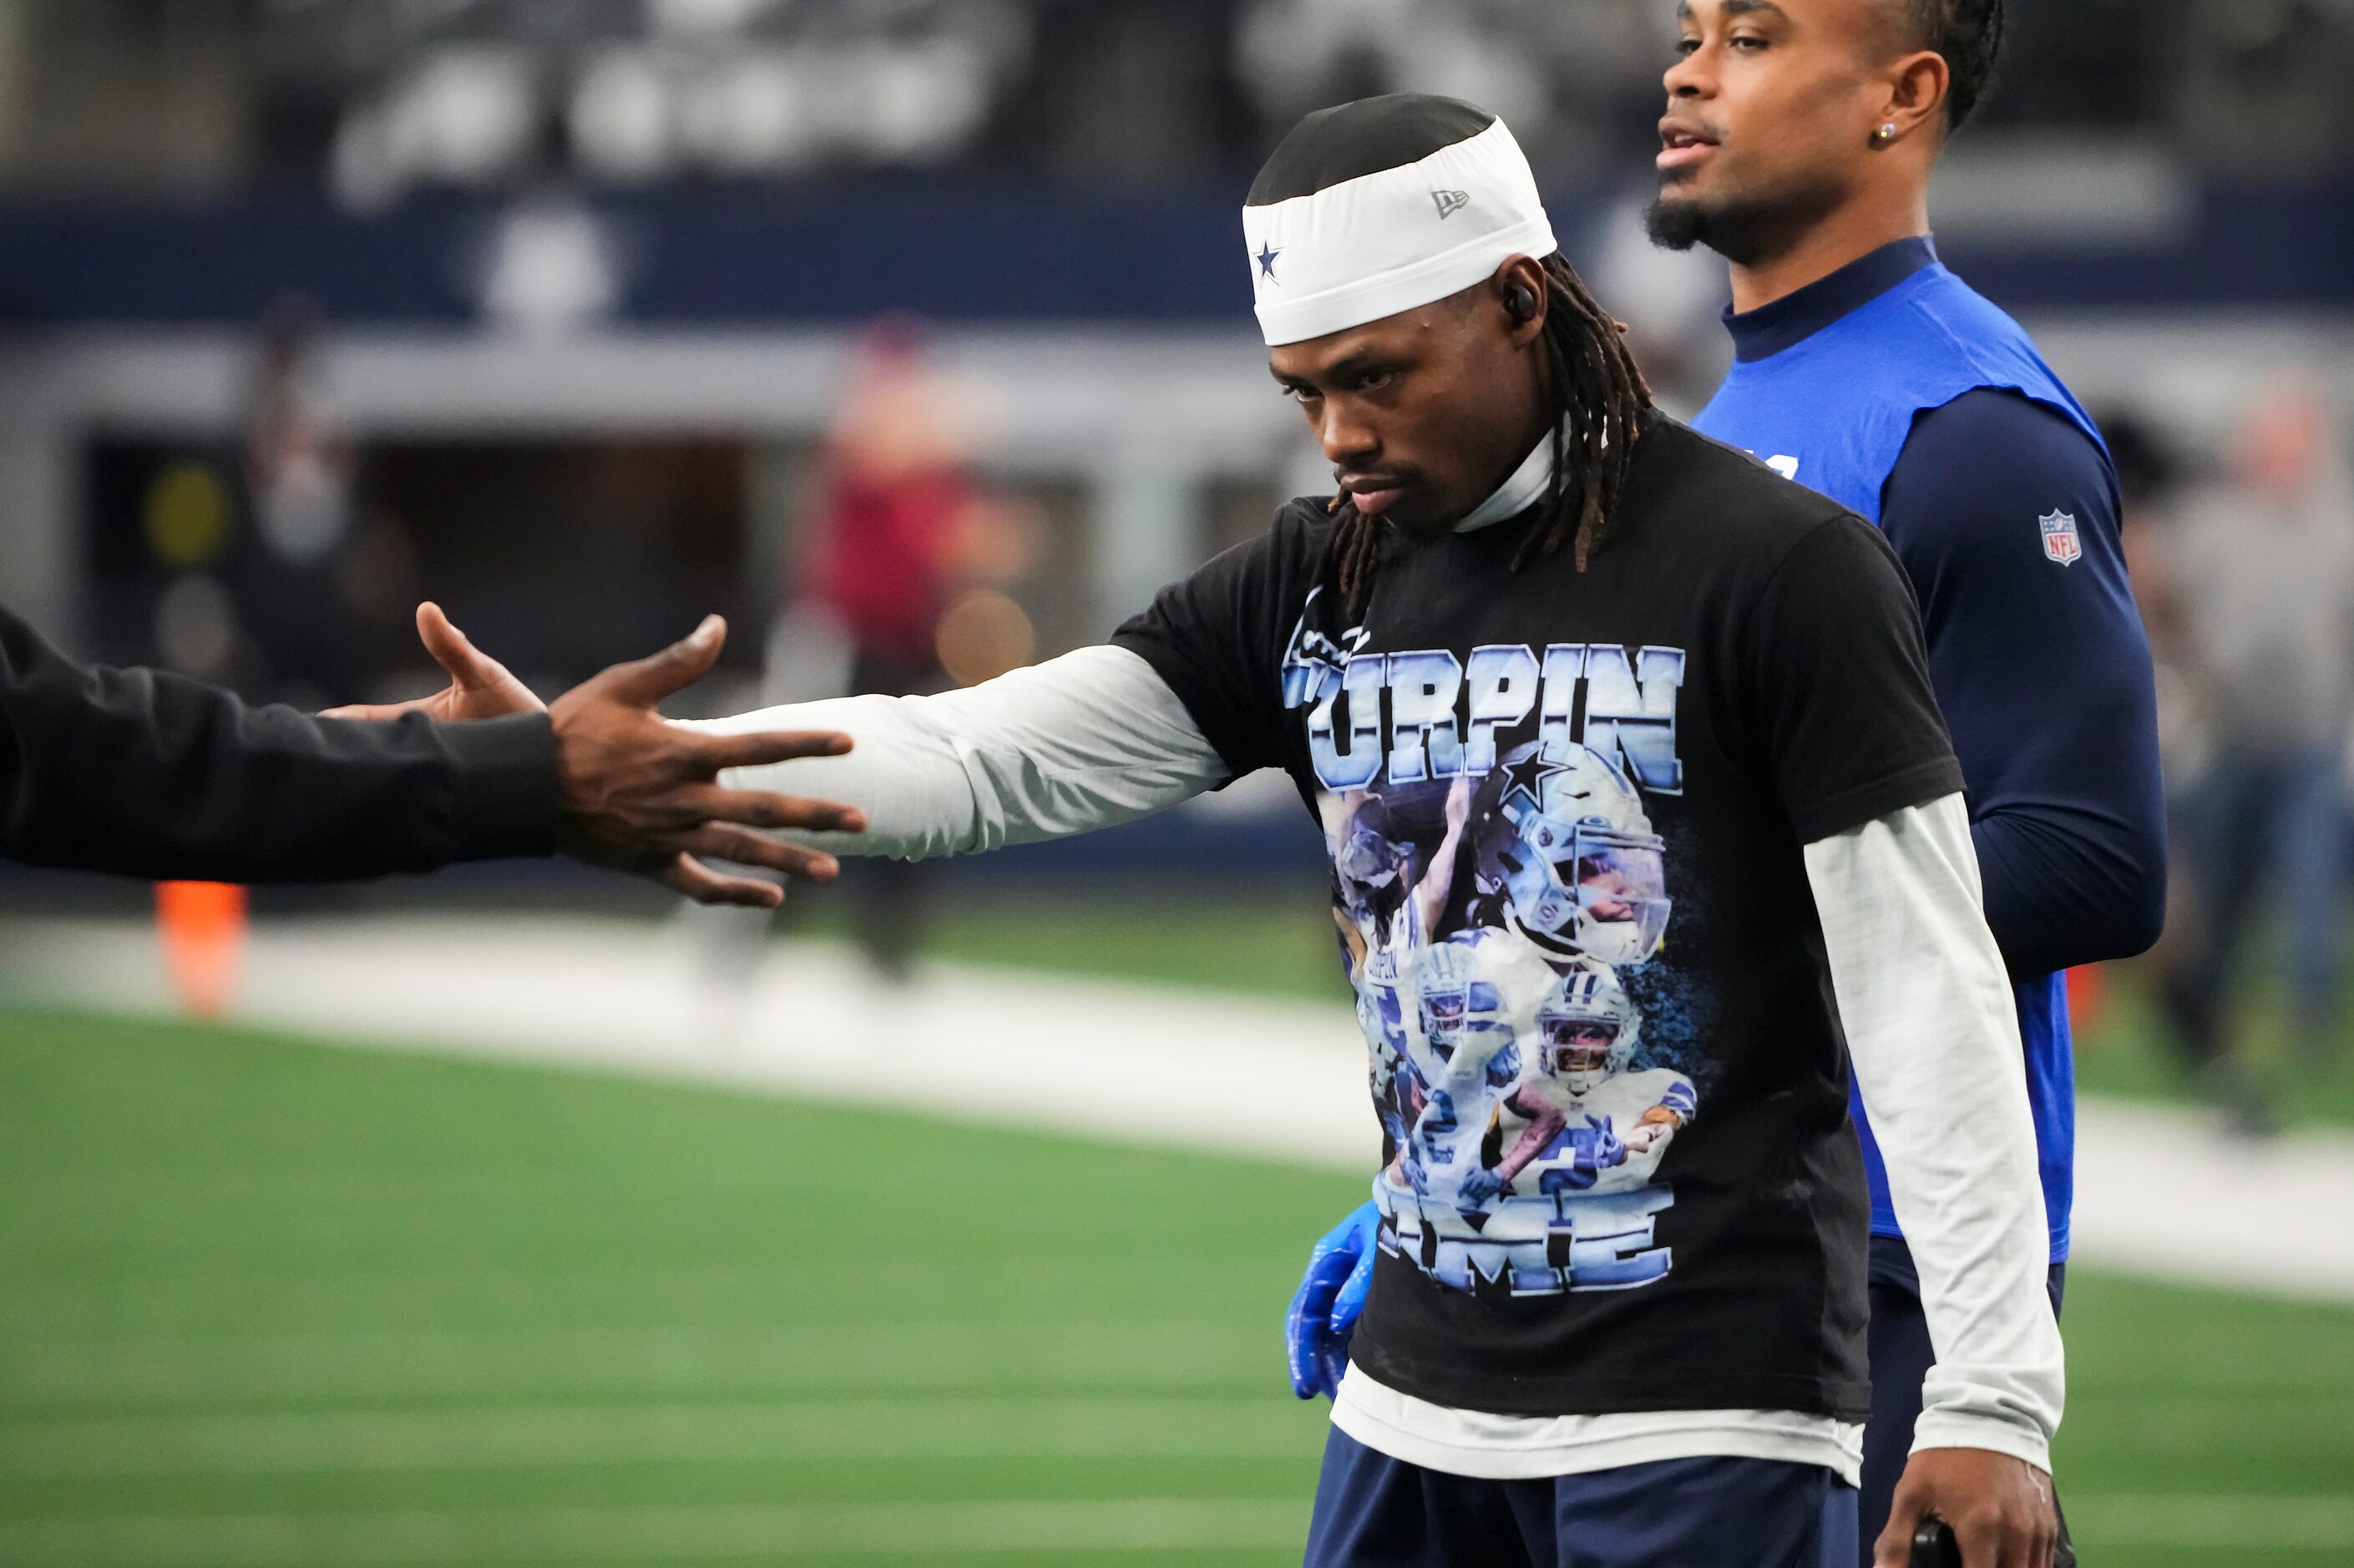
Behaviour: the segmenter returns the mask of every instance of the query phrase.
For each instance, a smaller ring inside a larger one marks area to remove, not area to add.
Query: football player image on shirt
[[[1416,1023],[1410,1047],[1426,1100],[1410,1123],[1395,1165],[1398,1185],[1439,1201],[1478,1208],[1482,1199],[1458,1193],[1460,1180],[1477,1168],[1479,1149],[1497,1119],[1503,1096],[1522,1075],[1523,1055],[1518,1041],[1551,980],[1551,971],[1534,948],[1507,932],[1477,929],[1427,947],[1418,955],[1412,972]]]
[[[1629,1202],[1620,1196],[1648,1188],[1673,1134],[1693,1118],[1697,1096],[1691,1078],[1670,1068],[1630,1069],[1640,1026],[1628,995],[1606,966],[1582,965],[1555,979],[1534,1014],[1530,1066],[1513,1051],[1514,1075],[1505,1078],[1489,1058],[1491,1118],[1465,1146],[1470,1158],[1451,1172],[1451,1203],[1417,1202],[1394,1186],[1377,1188],[1384,1246],[1454,1289],[1501,1287],[1516,1296],[1630,1287],[1662,1278],[1672,1265],[1672,1249],[1655,1245],[1654,1217],[1672,1203],[1672,1192],[1663,1185]],[[1498,1164],[1479,1163],[1479,1150],[1499,1142],[1510,1150]],[[1437,1183],[1417,1182],[1414,1194],[1427,1201]]]
[[[1524,1124],[1518,1139],[1485,1179],[1499,1191],[1531,1188],[1550,1197],[1616,1190],[1648,1183],[1677,1131],[1691,1121],[1698,1104],[1692,1079],[1669,1067],[1632,1068],[1641,1023],[1623,987],[1607,968],[1595,967],[1564,975],[1537,1014],[1535,1070],[1517,1084],[1505,1107]]]
[[[1365,791],[1320,797],[1322,814],[1340,824],[1331,835],[1343,930],[1362,928],[1379,945],[1359,967],[1362,1018],[1384,1035],[1375,1057],[1403,1052],[1405,1072],[1373,1070],[1376,1107],[1394,1149],[1375,1192],[1384,1248],[1453,1290],[1508,1289],[1516,1296],[1574,1288],[1573,1258],[1594,1261],[1611,1289],[1663,1277],[1671,1251],[1653,1245],[1651,1217],[1673,1202],[1671,1188],[1612,1221],[1589,1205],[1586,1223],[1613,1245],[1572,1252],[1570,1194],[1646,1186],[1664,1150],[1668,1119],[1689,1118],[1695,1094],[1691,1078],[1667,1069],[1624,1075],[1638,1033],[1633,1004],[1608,965],[1640,966],[1661,949],[1670,912],[1662,845],[1627,773],[1593,747],[1560,734],[1512,748],[1474,786],[1467,772],[1446,787],[1442,838],[1426,851],[1416,840],[1412,810],[1368,811]],[[1529,1066],[1554,1032],[1603,1026],[1606,1013],[1617,1045],[1609,1075],[1626,1079],[1566,1120]],[[1472,862],[1471,894],[1458,906],[1451,902],[1458,855]],[[1643,1106],[1620,1104],[1658,1075],[1674,1080]],[[1425,780],[1395,790],[1402,808],[1441,789]],[[1535,1161],[1524,1195],[1501,1192],[1512,1174]],[[1390,1001],[1398,981],[1408,982],[1410,1005]],[[1482,1150],[1511,1149],[1502,1168]],[[1631,1272],[1624,1257],[1637,1251],[1646,1261]],[[1322,683],[1288,694],[1322,696]],[[1326,646],[1363,645],[1353,633]],[[1414,866],[1428,868],[1404,892]]]
[[[1426,855],[1419,853],[1387,797],[1358,791],[1324,798],[1319,804],[1329,823],[1328,848],[1333,865],[1335,918],[1340,927],[1352,978],[1369,975],[1383,984],[1394,984],[1404,973],[1401,959],[1419,949],[1429,938],[1452,895],[1456,855],[1469,812],[1470,780],[1460,777],[1443,789],[1443,833]]]

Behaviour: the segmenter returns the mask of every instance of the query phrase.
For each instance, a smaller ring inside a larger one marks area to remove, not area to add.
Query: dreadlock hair
[[[1643,418],[1652,404],[1651,393],[1624,341],[1626,326],[1602,309],[1558,251],[1542,260],[1549,303],[1543,330],[1542,395],[1552,412],[1553,474],[1538,517],[1510,562],[1515,573],[1536,558],[1570,547],[1580,573],[1603,540],[1625,486]],[[1352,621],[1363,616],[1378,570],[1391,553],[1390,525],[1360,514],[1345,493],[1331,503],[1337,521],[1334,553],[1340,599]]]
[[[1939,53],[1947,62],[1950,77],[1946,106],[1946,122],[1948,132],[1958,130],[1968,122],[1991,85],[2003,44],[2007,22],[2005,0],[1901,0],[1910,44]]]

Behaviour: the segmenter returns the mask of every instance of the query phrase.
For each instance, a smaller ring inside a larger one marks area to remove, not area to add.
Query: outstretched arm
[[[228,692],[164,672],[86,665],[69,660],[16,617],[0,609],[0,856],[34,864],[76,867],[138,876],[265,882],[345,879],[433,869],[454,861],[553,853],[558,831],[557,752],[548,718],[534,712],[479,724],[438,726],[419,717],[380,726],[323,720],[280,705],[248,705]]]
[[[1424,934],[1434,932],[1450,897],[1454,873],[1469,816],[1472,791],[1470,776],[1460,775],[1450,789],[1445,808],[1446,832],[1414,894],[1418,919],[1417,931]]]
[[[1494,1170],[1502,1182],[1510,1183],[1566,1126],[1566,1116],[1561,1109],[1542,1100],[1533,1100],[1516,1095],[1507,1099],[1507,1107],[1532,1119],[1513,1146]]]
[[[716,734],[783,729],[844,732],[856,747],[846,756],[806,758],[730,771],[722,780],[731,788],[816,795],[862,809],[868,827],[860,834],[794,832],[780,836],[829,853],[914,859],[984,851],[1106,828],[1142,818],[1223,784],[1231,771],[1170,687],[1143,658],[1121,647],[1096,645],[964,690],[920,697],[857,696],[773,708],[687,726]]]

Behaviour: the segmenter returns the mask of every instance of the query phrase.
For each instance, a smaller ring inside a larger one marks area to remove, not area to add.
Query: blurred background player
[[[1004,592],[1034,569],[1041,545],[1034,518],[990,493],[973,471],[987,413],[979,391],[933,365],[919,320],[897,314],[869,324],[849,349],[838,405],[812,473],[795,497],[799,536],[785,575],[786,600],[770,633],[762,694],[771,704],[844,694],[916,695],[987,678],[1034,656],[1034,636],[1026,617]],[[853,938],[884,978],[903,982],[925,938],[937,888],[937,869],[917,861],[876,860],[856,867],[842,890]],[[742,996],[769,925],[758,916],[690,907],[685,914],[722,1004]]]
[[[2188,1070],[2244,1130],[2265,1131],[2275,1119],[2257,1079],[2239,1060],[2235,984],[2253,934],[2276,911],[2287,958],[2289,1044],[2304,1068],[2317,1067],[2336,1048],[2346,874],[2349,721],[2354,719],[2354,494],[2325,394],[2305,372],[2277,374],[2245,409],[2218,476],[2181,498],[2163,544],[2162,602],[2175,615],[2201,720],[2202,763],[2177,808],[2191,897],[2183,930],[2171,935],[2163,993]]]
[[[981,503],[970,473],[971,422],[950,385],[928,369],[918,325],[896,317],[872,326],[855,350],[843,402],[827,439],[823,469],[816,482],[808,607],[841,637],[848,661],[842,693],[905,695],[938,691],[949,682],[938,652],[939,622],[960,581],[963,538]],[[853,933],[867,957],[885,977],[904,979],[923,932],[933,874],[918,863],[885,861],[861,867],[847,888]]]

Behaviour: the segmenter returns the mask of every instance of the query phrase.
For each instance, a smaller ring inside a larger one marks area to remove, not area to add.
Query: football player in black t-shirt
[[[1844,1568],[1854,1561],[1864,1368],[1866,1191],[1846,1099],[1851,1067],[1872,1106],[1939,1347],[1912,1465],[1920,1493],[1959,1527],[1969,1568],[2045,1568],[2054,1531],[2046,1470],[2065,1380],[2043,1274],[2041,1212],[2015,1016],[1982,912],[1956,767],[1929,691],[1916,609],[1887,546],[1840,506],[1655,413],[1612,324],[1561,260],[1525,162],[1500,121],[1454,100],[1399,95],[1312,114],[1269,159],[1244,210],[1246,247],[1272,367],[1334,462],[1340,493],[1285,505],[1269,530],[1169,588],[1112,641],[955,694],[809,704],[717,724],[847,731],[851,756],[749,771],[747,780],[856,803],[867,832],[805,841],[841,852],[916,856],[975,851],[1129,821],[1266,767],[1283,768],[1327,837],[1343,958],[1366,1036],[1384,1157],[1372,1177],[1378,1264],[1336,1393],[1307,1552],[1310,1564],[1635,1563],[1649,1568]]]

